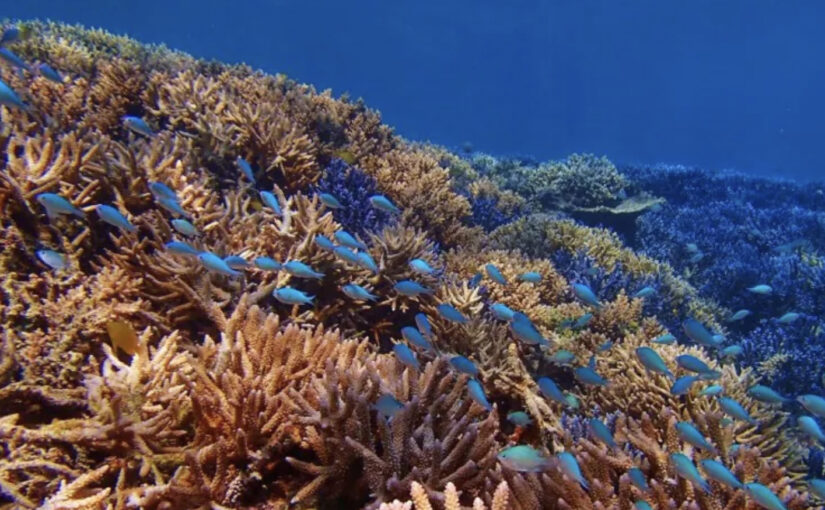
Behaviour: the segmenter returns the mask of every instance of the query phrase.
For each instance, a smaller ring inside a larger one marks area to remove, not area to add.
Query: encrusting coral
[[[23,508],[362,508],[449,509],[630,508],[639,498],[663,508],[752,509],[743,491],[715,482],[707,495],[680,476],[667,454],[682,452],[697,461],[711,457],[677,435],[676,421],[691,421],[719,449],[721,461],[742,481],[766,484],[791,510],[814,507],[800,484],[803,454],[786,411],[755,401],[746,391],[758,376],[717,361],[704,349],[679,345],[655,345],[667,368],[680,376],[675,357],[688,354],[710,365],[724,391],[749,411],[759,426],[726,418],[718,400],[698,394],[705,382],[674,396],[669,379],[646,371],[635,350],[673,328],[624,287],[590,302],[571,290],[573,267],[595,278],[614,272],[609,285],[650,280],[661,289],[670,317],[686,312],[718,332],[720,312],[662,263],[633,253],[612,233],[546,215],[518,217],[531,206],[500,174],[480,172],[443,148],[407,143],[382,124],[377,113],[356,102],[243,67],[210,63],[110,34],[52,23],[26,22],[10,49],[29,61],[47,62],[64,76],[61,82],[0,66],[0,76],[30,107],[0,106],[0,142],[5,154],[0,173],[0,304],[0,505]],[[606,160],[577,156],[532,178],[552,180],[543,190],[578,207],[615,206],[630,185]],[[543,461],[535,473],[503,459],[502,450],[517,443],[532,445]],[[603,419],[618,444],[614,447],[582,432],[590,418]],[[504,212],[487,242],[476,217],[485,214],[485,202]],[[560,456],[572,452],[592,490],[584,491]],[[647,493],[629,482],[629,468],[639,466],[651,487]]]

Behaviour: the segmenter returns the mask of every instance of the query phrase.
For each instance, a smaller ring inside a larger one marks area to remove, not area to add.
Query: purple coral
[[[364,236],[368,232],[379,232],[390,223],[391,218],[389,214],[378,210],[370,205],[369,197],[380,193],[376,180],[357,167],[349,165],[344,161],[336,158],[327,165],[324,175],[315,186],[316,193],[329,193],[339,200],[343,207],[333,211],[334,218],[344,229],[353,234]]]

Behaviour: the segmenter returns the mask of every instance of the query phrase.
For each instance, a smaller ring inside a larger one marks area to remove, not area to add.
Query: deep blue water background
[[[0,15],[18,18],[46,18],[95,26],[180,49],[201,57],[246,63],[269,72],[282,72],[300,81],[363,98],[405,137],[456,147],[469,141],[475,149],[496,154],[521,154],[546,159],[583,151],[606,155],[617,163],[677,163],[807,179],[825,179],[820,153],[825,115],[825,29],[825,2],[814,0],[764,0],[665,2],[660,0],[638,1],[462,0],[418,2],[379,0],[340,2],[309,0],[227,0],[118,2],[111,0],[5,0]]]

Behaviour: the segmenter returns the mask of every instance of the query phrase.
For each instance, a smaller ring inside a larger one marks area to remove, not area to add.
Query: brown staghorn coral
[[[390,503],[382,503],[378,510],[428,510],[432,510],[434,506],[423,486],[417,482],[412,482],[410,493],[411,501],[403,502],[396,500]],[[508,504],[510,496],[509,489],[505,481],[498,485],[490,503],[490,510],[506,510],[510,508]],[[454,484],[451,482],[447,484],[444,493],[444,506],[445,510],[461,510],[459,493]],[[488,506],[478,497],[473,500],[472,510],[487,510]]]
[[[380,188],[395,200],[398,206],[404,210],[404,221],[419,228],[425,228],[435,236],[437,240],[450,246],[473,246],[479,241],[480,229],[467,227],[463,222],[464,218],[470,215],[471,209],[468,200],[451,190],[448,172],[438,164],[436,160],[425,154],[408,149],[394,149],[378,157],[365,158],[362,164],[364,170],[377,179]]]
[[[662,285],[667,291],[667,299],[676,307],[685,304],[690,314],[713,329],[723,330],[716,321],[725,315],[722,308],[701,298],[695,288],[677,276],[669,265],[635,253],[623,245],[618,236],[608,230],[583,226],[567,219],[555,218],[546,214],[533,214],[498,228],[490,234],[492,249],[510,249],[517,248],[527,255],[537,257],[561,249],[573,254],[584,253],[590,257],[600,266],[611,271],[620,263],[622,268],[637,276],[656,274],[661,280]]]
[[[642,499],[659,508],[692,508],[706,510],[721,508],[735,509],[751,508],[742,491],[712,482],[714,492],[705,494],[677,475],[667,456],[674,451],[690,452],[692,447],[681,444],[672,428],[675,419],[666,410],[661,415],[653,417],[644,413],[637,421],[619,414],[615,421],[615,436],[618,443],[629,445],[622,448],[610,449],[602,443],[565,432],[559,440],[557,447],[573,453],[590,488],[586,491],[562,471],[557,462],[546,472],[537,474],[519,473],[497,468],[493,475],[493,479],[506,481],[511,490],[511,508],[522,510],[546,508],[551,501],[554,508],[578,509],[631,508],[634,501]],[[756,448],[743,447],[727,460],[723,459],[738,478],[747,482],[756,481],[769,486],[785,501],[788,508],[802,509],[810,507],[808,496],[794,489],[785,471],[776,461],[762,455]],[[645,493],[631,483],[626,471],[635,466],[641,467],[651,489]]]
[[[394,359],[378,355],[347,365],[328,363],[326,373],[312,384],[313,391],[303,395],[293,389],[291,396],[301,411],[298,420],[306,429],[307,448],[317,460],[309,461],[290,458],[289,462],[299,469],[315,475],[315,479],[299,491],[292,501],[299,502],[322,495],[328,498],[341,493],[348,478],[357,472],[357,466],[362,463],[366,482],[376,504],[408,494],[413,481],[421,481],[429,494],[441,499],[446,483],[453,482],[462,486],[466,494],[483,487],[487,472],[494,464],[499,446],[495,438],[498,428],[498,417],[495,411],[489,413],[466,398],[466,376],[457,377],[449,373],[445,361],[438,359],[425,365],[421,374],[411,372]],[[391,394],[403,404],[389,422],[370,411],[372,404],[381,394]],[[358,497],[363,490],[351,485],[347,498]]]
[[[189,358],[179,347],[179,336],[174,333],[163,338],[155,350],[147,347],[152,332],[148,330],[141,335],[138,350],[129,364],[122,363],[107,347],[100,374],[87,377],[85,384],[87,393],[88,415],[64,419],[34,427],[19,422],[20,415],[10,415],[0,419],[0,444],[13,453],[2,467],[2,479],[8,490],[25,496],[17,500],[28,507],[35,507],[44,495],[57,491],[46,504],[58,508],[84,507],[90,491],[94,490],[96,505],[110,497],[120,500],[140,493],[142,484],[162,485],[168,481],[184,461],[184,447],[191,435],[185,428],[192,410],[183,381],[188,370]],[[82,474],[78,469],[89,468],[88,474]],[[119,471],[116,481],[110,477]]]

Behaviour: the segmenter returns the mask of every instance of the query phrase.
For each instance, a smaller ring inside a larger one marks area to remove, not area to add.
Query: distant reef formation
[[[787,185],[794,198],[777,197],[775,183],[676,169],[618,169],[606,159],[582,154],[548,164],[478,155],[462,157],[444,148],[402,140],[366,104],[244,67],[209,62],[97,30],[48,22],[5,22],[0,67],[0,223],[0,319],[0,502],[7,508],[90,509],[154,508],[581,509],[692,509],[815,508],[817,499],[805,479],[821,468],[821,454],[794,418],[800,407],[752,390],[756,383],[778,384],[788,397],[821,390],[822,366],[795,338],[822,333],[821,195]],[[731,254],[732,246],[759,245],[750,258]],[[727,320],[741,306],[755,314],[742,323]],[[739,358],[720,351],[739,342],[745,350]],[[755,194],[733,195],[734,181]],[[769,284],[772,295],[743,290]],[[798,312],[794,321],[778,321],[785,312]],[[750,220],[751,233],[733,226]]]

